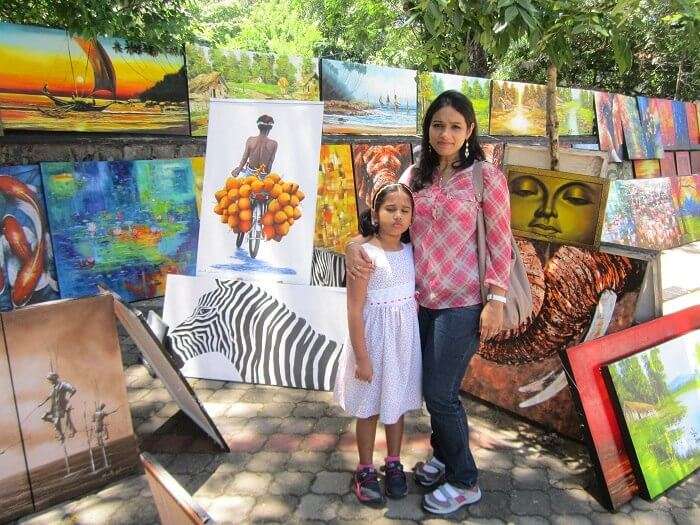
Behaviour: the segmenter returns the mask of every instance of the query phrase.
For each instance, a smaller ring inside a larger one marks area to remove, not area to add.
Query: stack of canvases
[[[565,353],[570,385],[586,427],[586,434],[592,461],[596,469],[602,502],[611,510],[615,510],[638,494],[652,501],[693,473],[700,467],[700,306],[690,308],[569,349]]]
[[[138,470],[138,450],[132,427],[111,296],[103,296],[54,302],[1,313],[2,327],[0,355],[0,392],[5,401],[0,408],[0,522],[48,507],[60,501],[78,496],[116,479],[130,475]]]

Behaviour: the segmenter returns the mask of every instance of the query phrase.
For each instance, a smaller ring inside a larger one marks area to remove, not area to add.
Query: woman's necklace
[[[437,183],[439,187],[444,187],[447,182],[451,179],[455,172],[455,170],[450,164],[443,169],[438,168],[438,179]]]

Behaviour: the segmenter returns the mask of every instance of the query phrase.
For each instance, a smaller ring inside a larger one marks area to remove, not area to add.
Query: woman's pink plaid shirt
[[[472,167],[454,173],[444,186],[435,184],[414,194],[415,206],[413,223],[410,229],[415,261],[417,296],[419,304],[427,308],[438,309],[468,306],[481,303],[478,264],[476,226],[478,204],[472,182]],[[503,173],[491,164],[483,162],[482,169],[484,183],[483,208],[490,262],[486,269],[485,283],[507,289],[511,259],[510,205],[507,181]],[[402,183],[410,184],[411,177],[411,167],[399,178]]]

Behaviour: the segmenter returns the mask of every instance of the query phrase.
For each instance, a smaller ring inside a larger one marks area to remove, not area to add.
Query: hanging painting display
[[[596,340],[587,342],[567,349],[563,356],[570,375],[571,392],[584,421],[587,441],[591,459],[596,469],[604,505],[612,511],[630,500],[640,491],[623,438],[618,418],[603,375],[603,369],[606,364],[637,353],[641,349],[656,345],[689,331],[700,327],[700,307],[696,307],[675,313]]]
[[[575,174],[510,165],[507,169],[508,184],[511,200],[511,228],[516,235],[536,239],[593,247],[598,245],[605,207],[608,184],[606,179]]]
[[[190,131],[187,101],[187,85],[184,58],[181,54],[134,52],[123,39],[107,38],[89,39],[69,34],[65,31],[34,26],[0,23],[0,111],[5,129],[52,131],[166,134],[188,135]]]
[[[11,371],[24,449],[35,507],[39,511],[65,499],[74,498],[117,479],[135,473],[138,465],[137,442],[133,432],[111,295],[37,305],[2,314],[9,365]]]
[[[189,159],[169,160],[89,162],[81,163],[42,163],[42,171],[61,292],[63,298],[95,295],[99,283],[117,291],[126,301],[155,297],[164,294],[165,275],[169,273],[194,273],[198,227],[192,169]]]
[[[633,161],[625,161],[617,163],[610,162],[607,167],[607,173],[606,178],[610,180],[629,180],[634,178],[633,171]],[[610,198],[608,195],[608,202]]]
[[[557,97],[556,106],[560,134],[573,136],[578,135],[592,135],[595,114],[594,105],[594,95],[592,91],[572,88],[567,88],[557,87],[556,93]]]
[[[505,151],[505,142],[493,142],[489,143],[483,143],[482,146],[486,161],[492,164],[502,171],[503,169],[503,162]],[[414,161],[418,163],[418,159],[414,155]]]
[[[700,151],[691,151],[690,154],[691,174],[700,174]]]
[[[20,165],[18,166],[0,166],[0,210],[2,215],[0,238],[0,310],[8,310],[18,307],[59,298],[53,254],[44,201],[44,194],[39,165]]]
[[[691,166],[690,157],[690,153],[687,151],[676,151],[675,154],[675,158],[678,176],[684,176],[693,174]]]
[[[579,424],[559,356],[562,351],[588,338],[624,329],[633,323],[635,307],[641,286],[646,264],[640,261],[575,247],[521,239],[517,239],[530,282],[533,298],[533,318],[515,330],[500,334],[494,341],[483,342],[470,364],[461,388],[469,393],[548,428],[572,437],[579,437]],[[591,319],[599,317],[605,322],[591,330]]]
[[[632,160],[654,158],[654,154],[658,151],[655,145],[651,145],[646,142],[646,137],[638,111],[636,98],[622,95],[615,95],[617,104],[619,105],[620,116],[623,128],[628,158]]]
[[[672,107],[675,137],[675,145],[682,148],[688,148],[690,143],[688,125],[688,120],[686,114],[686,105],[683,101],[673,100],[671,102]]]
[[[196,274],[249,278],[266,278],[307,285],[310,279],[314,232],[323,105],[319,102],[283,101],[245,101],[211,100],[207,146]]]
[[[700,144],[700,123],[695,104],[691,102],[686,102],[685,105],[686,114],[689,139],[689,143],[692,145],[696,145]]]
[[[492,84],[491,103],[490,134],[495,135],[518,135],[545,136],[546,108],[546,94],[544,85],[494,80]]]
[[[700,240],[700,175],[693,175],[671,179],[671,186],[674,203],[678,210],[678,214],[685,244]]]
[[[202,189],[204,174],[205,158],[203,157],[192,157],[190,160],[194,182],[194,191],[197,210],[197,217],[201,216],[201,211]]]
[[[164,321],[169,327],[168,335],[172,351],[184,364],[181,371],[184,376],[319,390],[331,390],[334,383],[340,353],[347,328],[345,289],[255,281],[222,280],[204,276],[169,276],[164,306]],[[210,334],[203,338],[197,334]]]
[[[416,71],[412,70],[324,59],[321,62],[321,94],[324,106],[323,132],[331,134],[391,135],[415,135],[417,118]]]
[[[407,168],[413,163],[411,146],[407,143],[399,144],[368,144],[354,143],[352,148],[355,176],[355,184],[357,195],[357,203],[358,215],[370,207],[375,188],[380,187],[387,183],[396,182]]]
[[[599,142],[601,150],[610,152],[610,158],[611,162],[621,162],[623,158],[623,144],[624,138],[620,113],[620,103],[616,95],[610,93],[594,91],[594,95],[598,133]]]
[[[644,160],[633,160],[634,173],[635,179],[648,179],[662,176],[661,165],[659,160],[653,159],[648,159]]]
[[[659,115],[655,108],[651,104],[652,99],[644,97],[637,97],[637,101],[642,131],[642,141],[647,159],[657,158],[658,159],[663,157],[663,150],[661,134],[661,123]]]
[[[211,98],[246,99],[268,99],[319,100],[318,59],[313,58],[250,52],[222,47],[193,44],[186,44],[185,51],[187,62],[187,70],[192,136],[207,136],[209,102]]]
[[[432,72],[419,72],[417,77],[418,89],[418,114],[417,125],[418,133],[422,134],[423,119],[428,107],[436,97],[446,90],[455,90],[461,92],[469,98],[474,108],[476,115],[478,134],[489,134],[490,100],[491,79]]]
[[[664,153],[663,157],[660,161],[660,165],[661,175],[667,177],[677,176],[676,164],[674,152],[669,151]]]
[[[637,477],[642,495],[648,499],[654,499],[695,472],[700,466],[700,330],[695,330],[605,366],[611,386],[610,393],[615,403],[618,418]]]

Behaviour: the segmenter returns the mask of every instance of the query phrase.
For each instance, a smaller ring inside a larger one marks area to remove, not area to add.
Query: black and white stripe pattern
[[[311,285],[317,286],[346,287],[346,272],[345,259],[344,255],[323,249],[314,248],[312,260],[311,279]]]
[[[201,296],[197,306],[188,318],[169,332],[171,348],[185,362],[194,357],[212,352],[220,352],[233,364],[244,382],[319,390],[330,390],[334,383],[342,345],[313,329],[308,322],[267,292],[251,283],[243,281],[216,281],[216,288]]]

